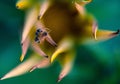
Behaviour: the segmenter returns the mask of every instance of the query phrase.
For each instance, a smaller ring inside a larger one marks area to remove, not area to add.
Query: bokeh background
[[[96,44],[89,44],[78,47],[78,51],[77,55],[78,55],[76,59],[75,64],[70,74],[63,79],[59,84],[120,84],[120,35],[116,37],[107,41]],[[0,0],[0,77],[1,77],[11,70],[13,68],[20,64],[19,58],[21,53],[20,41],[23,23],[24,21],[25,12],[23,11],[17,10],[15,6],[16,0]],[[87,10],[95,16],[98,22],[101,29],[105,29],[114,30],[120,29],[120,0],[92,0],[94,1],[86,6]],[[5,80],[0,81],[0,84],[56,84],[56,82],[58,75],[60,71],[60,67],[58,63],[54,63],[51,67],[44,69],[38,69],[31,73],[28,73],[24,75],[17,77]]]

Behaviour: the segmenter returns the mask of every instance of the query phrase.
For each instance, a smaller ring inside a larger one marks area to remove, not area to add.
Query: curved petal
[[[16,4],[16,7],[19,9],[25,9],[30,7],[32,3],[32,1],[30,0],[18,0]]]
[[[60,43],[57,49],[53,54],[51,58],[51,63],[56,59],[58,59],[60,63],[62,66],[62,70],[57,81],[58,82],[60,82],[62,79],[63,78],[69,73],[72,67],[75,55],[74,46],[73,48],[74,44],[74,39],[71,37],[67,37],[69,38],[64,38]]]
[[[39,63],[40,60],[42,60],[42,58],[38,56],[36,56],[35,54],[33,55],[27,60],[15,68],[9,72],[3,77],[2,76],[1,80],[13,77],[21,75],[27,73],[32,67],[38,63]]]
[[[30,70],[30,72],[31,72],[37,68],[44,68],[49,66],[50,64],[50,59],[49,58],[47,59],[45,58],[42,60],[37,64],[33,66]]]
[[[120,32],[119,30],[115,31],[103,30],[98,30],[96,34],[97,39],[100,40],[106,40],[114,37],[118,35]]]
[[[72,49],[74,44],[74,43],[72,38],[65,38],[65,40],[64,38],[60,44],[59,44],[57,49],[53,54],[51,58],[51,63],[54,61],[57,56],[59,56],[59,54],[66,52]]]
[[[75,0],[79,5],[83,6],[93,1],[91,0]]]
[[[31,29],[35,24],[36,23],[39,11],[39,7],[38,6],[34,6],[34,7],[30,9],[27,13],[24,27],[23,29],[25,30],[23,30],[22,39],[21,43],[24,42],[24,41],[27,37]]]
[[[94,42],[92,43],[103,41],[108,40],[120,34],[120,30],[115,31],[107,30],[100,29],[99,30],[98,25],[96,21],[95,19],[94,21],[94,17],[93,19],[90,20],[89,18],[90,21],[88,22],[90,22],[87,27],[86,27],[84,31],[85,33],[84,37],[83,38],[84,41],[81,43],[85,44],[83,43],[88,43],[91,42],[89,43]],[[94,37],[94,38],[93,39],[93,37]]]
[[[26,38],[22,44],[21,43],[22,49],[22,54],[20,58],[20,61],[23,61],[24,57],[25,56],[29,46],[30,42],[29,38]]]
[[[46,0],[46,2],[45,0],[41,6],[38,18],[38,20],[41,19],[44,14],[49,7],[50,5],[50,1]]]
[[[94,35],[95,40],[106,40],[111,38],[114,37],[120,33],[120,31],[119,30],[115,31],[105,30],[98,29],[98,25],[97,25],[96,21],[94,21],[92,29],[93,37]]]
[[[75,3],[75,6],[78,12],[82,15],[86,14],[85,13],[85,8],[77,3]]]
[[[59,82],[71,71],[75,57],[75,53],[73,49],[72,51],[66,53],[62,56],[59,57],[60,64],[62,65],[62,71],[61,71],[59,76],[57,82]]]
[[[96,21],[94,21],[92,29],[93,37],[94,35],[95,40],[97,40],[96,34],[97,32],[98,27]]]

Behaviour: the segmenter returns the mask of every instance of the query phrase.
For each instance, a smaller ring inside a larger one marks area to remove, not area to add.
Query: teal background
[[[78,47],[77,51],[78,51],[76,60],[73,68],[70,74],[63,79],[59,84],[120,84],[120,35],[107,41],[96,44],[89,44]],[[17,10],[15,6],[16,0],[0,0],[0,77],[1,77],[11,70],[13,68],[20,64],[19,58],[21,53],[20,41],[23,23],[24,21],[24,17],[25,13],[23,11]],[[120,29],[120,0],[93,0],[93,2],[87,5],[87,10],[95,16],[98,22],[100,28],[103,29],[115,30]],[[60,64],[56,63],[51,66],[51,67],[44,69],[38,69],[31,73],[28,73],[24,75],[17,77],[4,80],[0,81],[0,84],[56,84],[56,81],[60,71],[59,65]]]

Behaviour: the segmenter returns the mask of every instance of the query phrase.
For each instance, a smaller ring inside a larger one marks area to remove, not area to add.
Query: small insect
[[[40,43],[40,40],[42,40],[46,37],[44,36],[47,36],[47,32],[42,30],[42,28],[41,30],[40,28],[36,30],[35,35],[36,35],[34,40],[36,41],[34,42]]]
[[[43,32],[42,35],[43,36],[47,36],[47,32]]]
[[[39,34],[43,32],[41,29],[37,29],[35,34],[37,35],[35,36],[39,36]]]
[[[35,42],[40,43],[40,41],[38,37],[35,37]]]
[[[50,30],[44,26],[41,22],[37,22],[36,25],[37,31],[36,29],[35,35],[35,39],[33,40],[37,43],[43,43],[45,40],[52,45],[56,47],[58,45],[56,43],[49,34]]]

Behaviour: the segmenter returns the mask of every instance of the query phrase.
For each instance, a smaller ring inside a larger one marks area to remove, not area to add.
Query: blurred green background
[[[89,45],[91,44],[81,46],[77,49],[78,51],[76,60],[73,68],[70,74],[63,79],[59,84],[120,84],[120,35],[116,37],[107,41],[96,44]],[[23,23],[24,21],[24,17],[25,13],[23,11],[17,10],[15,6],[16,0],[0,0],[0,11],[1,9],[0,16],[0,66],[0,77],[1,77],[11,70],[13,68],[19,64],[20,64],[19,58],[21,53],[20,41]],[[101,29],[105,29],[114,30],[120,29],[120,0],[93,0],[93,2],[87,5],[87,10],[95,16],[98,22]],[[1,81],[0,80],[0,84],[56,84],[56,81],[60,71],[59,65],[60,64],[56,63],[55,64],[48,68],[44,69],[38,69],[31,73],[28,73],[24,75],[17,77]]]

